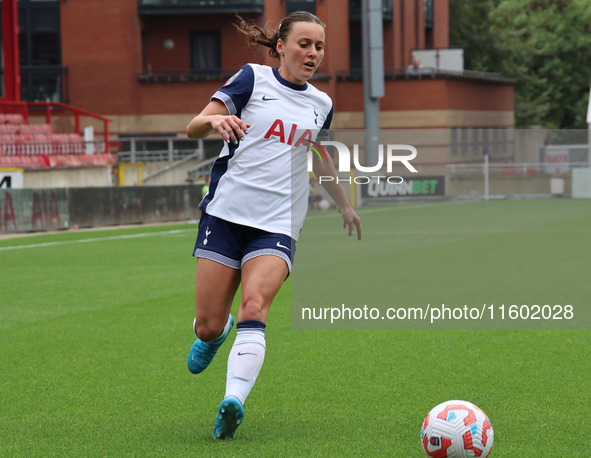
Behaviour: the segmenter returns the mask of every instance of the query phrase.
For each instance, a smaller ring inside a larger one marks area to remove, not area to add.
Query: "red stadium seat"
[[[18,127],[21,133],[26,133],[30,134],[37,133],[47,133],[45,134],[53,133],[53,128],[48,124],[23,124]],[[15,127],[14,125],[4,125],[9,126]]]
[[[50,124],[25,124],[21,114],[0,114],[0,166],[5,167],[37,168],[42,167],[79,167],[115,164],[115,160],[110,153],[96,154],[86,154],[86,145],[82,136],[77,134],[55,133]]]
[[[21,124],[25,122],[23,116],[20,114],[0,114],[0,123],[5,124]]]
[[[0,124],[0,133],[9,133],[14,134],[20,132],[20,127],[19,125],[9,124]]]
[[[104,153],[102,154],[91,154],[93,155],[80,154],[64,155],[48,156],[50,167],[77,167],[92,166],[111,165],[115,163],[115,160],[110,153]]]
[[[45,159],[41,156],[0,156],[0,166],[4,167],[27,168],[38,168],[46,166]]]

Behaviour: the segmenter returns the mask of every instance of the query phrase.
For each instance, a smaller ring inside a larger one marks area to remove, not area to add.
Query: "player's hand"
[[[362,227],[360,218],[349,204],[345,207],[341,208],[337,208],[343,219],[343,229],[348,229],[348,236],[355,234],[355,229],[357,232],[357,237],[360,241],[362,237]]]
[[[243,140],[249,129],[251,124],[246,123],[236,116],[232,115],[225,116],[223,115],[211,115],[209,120],[213,130],[219,132],[224,140],[228,143],[232,142],[237,145],[238,139]]]

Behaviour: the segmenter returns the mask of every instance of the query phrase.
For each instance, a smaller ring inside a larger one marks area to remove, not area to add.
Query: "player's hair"
[[[249,47],[255,47],[262,46],[270,48],[269,55],[275,58],[279,58],[279,54],[277,51],[277,43],[280,38],[284,43],[291,30],[293,22],[309,22],[319,24],[324,28],[325,24],[316,16],[308,12],[302,11],[298,11],[292,13],[285,17],[279,26],[278,30],[271,29],[266,26],[260,27],[253,23],[246,23],[248,22],[236,13],[239,23],[234,25],[237,30],[248,37],[248,43]]]

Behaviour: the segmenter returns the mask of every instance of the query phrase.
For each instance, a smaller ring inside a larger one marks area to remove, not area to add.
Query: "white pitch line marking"
[[[109,240],[129,239],[162,235],[171,235],[186,232],[195,231],[195,229],[184,229],[182,230],[175,230],[159,232],[155,232],[134,234],[94,238],[75,240],[50,242],[35,244],[0,247],[0,251],[43,247],[64,245],[68,244],[85,243],[95,242]]]

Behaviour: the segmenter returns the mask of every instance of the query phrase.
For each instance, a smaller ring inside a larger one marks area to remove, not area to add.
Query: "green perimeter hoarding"
[[[389,181],[381,177],[378,179],[374,178],[366,184],[362,184],[362,198],[369,198],[409,197],[439,196],[445,196],[445,176],[422,176],[420,177],[402,177],[403,181],[399,183],[401,177],[390,177]]]

